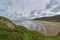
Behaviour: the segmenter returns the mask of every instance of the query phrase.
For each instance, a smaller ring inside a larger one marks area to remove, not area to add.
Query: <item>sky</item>
[[[58,1],[60,0],[55,1],[56,0],[54,0],[53,1],[51,5],[50,4],[50,1],[52,0],[0,0],[0,16],[3,16],[9,18],[13,20],[18,19],[31,19],[44,16],[49,15],[47,16],[52,15],[54,15],[55,12],[51,11],[54,9],[59,5],[57,5],[54,4]],[[46,9],[46,5],[49,5],[52,7],[52,8]],[[60,14],[60,12],[56,12],[59,14]],[[56,2],[55,3],[54,2],[54,1]],[[60,4],[60,3],[57,3],[59,4]],[[52,6],[52,5],[53,5],[54,6]]]

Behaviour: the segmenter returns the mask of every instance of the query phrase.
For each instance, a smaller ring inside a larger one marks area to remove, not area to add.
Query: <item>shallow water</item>
[[[40,31],[46,33],[46,29],[42,23],[40,23],[30,20],[14,20],[13,22],[17,24],[17,25],[21,25],[25,27],[30,30],[35,30]]]

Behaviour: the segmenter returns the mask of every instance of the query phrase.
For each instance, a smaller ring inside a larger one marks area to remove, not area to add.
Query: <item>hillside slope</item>
[[[19,25],[16,25],[17,24],[11,23],[12,21],[4,17],[0,17],[2,19],[0,19],[1,21],[0,21],[0,40],[40,40],[40,38],[42,39],[42,38],[44,35],[40,33],[41,32],[33,31],[33,30],[28,30],[27,28],[24,27]],[[11,23],[13,27],[14,26],[14,28],[13,28],[11,26],[10,27],[6,24]],[[3,21],[3,19],[7,21]],[[39,38],[40,35],[41,37]],[[8,20],[9,20],[9,21]],[[8,23],[7,22],[8,22]]]
[[[13,29],[10,25],[10,28],[8,24],[7,26],[7,24],[10,23],[11,19],[8,23],[7,22],[8,21],[0,21],[0,40],[60,40],[60,36],[56,36],[52,37],[50,36],[46,36],[43,34],[39,32],[33,30],[29,30],[22,26],[14,24],[15,23],[11,23],[13,27],[14,25],[14,27]],[[5,20],[7,19],[2,18]],[[1,20],[2,20],[2,19],[1,18]],[[9,19],[8,18],[8,20],[9,20]]]
[[[60,15],[54,15],[56,16],[48,17],[36,18],[33,20],[40,20],[47,21],[51,21],[60,22]]]

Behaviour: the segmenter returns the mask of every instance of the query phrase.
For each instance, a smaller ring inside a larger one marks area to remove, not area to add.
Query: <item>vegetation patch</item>
[[[12,29],[8,27],[6,23],[0,21],[0,40],[60,40],[60,38],[59,34],[56,36],[46,36],[43,34],[37,31],[32,30],[28,30],[28,29],[24,27],[19,25],[13,24],[14,28]],[[4,20],[5,20],[5,19],[4,18]]]

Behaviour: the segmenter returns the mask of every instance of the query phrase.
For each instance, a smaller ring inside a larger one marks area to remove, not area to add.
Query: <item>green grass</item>
[[[2,16],[0,16],[0,20],[2,20],[4,22],[8,22],[12,23],[13,22],[9,19]]]
[[[43,34],[37,31],[31,30],[29,30],[26,28],[25,27],[14,24],[12,25],[16,28],[13,29],[9,28],[6,24],[6,23],[0,21],[0,40],[60,40],[60,35],[59,34],[56,36],[46,36]]]

